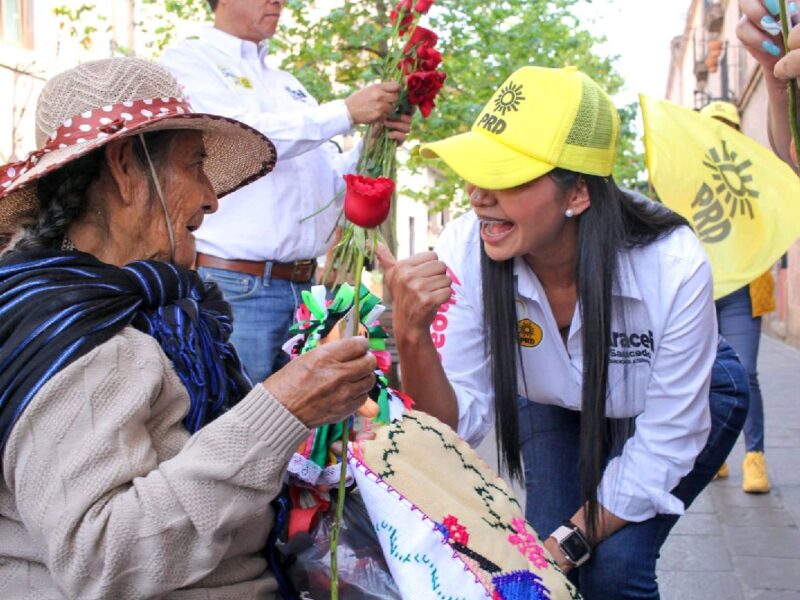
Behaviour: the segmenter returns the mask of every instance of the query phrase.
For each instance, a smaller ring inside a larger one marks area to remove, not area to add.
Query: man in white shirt
[[[386,121],[397,101],[401,86],[394,82],[372,84],[342,99],[320,105],[290,73],[269,67],[264,62],[268,48],[264,41],[273,38],[285,0],[208,0],[215,15],[214,27],[203,31],[199,39],[185,40],[167,50],[160,62],[176,76],[195,111],[233,117],[264,133],[276,145],[278,161],[270,176],[257,181],[230,195],[221,211],[207,217],[196,234],[198,252],[197,267],[204,280],[218,283],[233,307],[235,326],[233,340],[249,373],[254,380],[264,380],[284,357],[281,350],[303,289],[310,289],[316,266],[315,258],[327,252],[341,207],[342,175],[354,169],[360,149],[342,154],[330,138],[350,131],[354,125],[384,122],[392,131],[389,135],[402,143],[409,128],[409,119]]]

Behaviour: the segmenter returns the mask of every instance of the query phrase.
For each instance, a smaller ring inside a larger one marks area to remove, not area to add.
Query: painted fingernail
[[[788,4],[788,8],[789,14],[793,15],[797,15],[800,11],[798,8],[798,4],[795,2],[791,2]]]
[[[771,41],[763,41],[762,44],[762,49],[771,55],[778,58],[781,54],[781,50],[776,44]]]
[[[771,35],[779,35],[781,32],[781,28],[778,22],[771,16],[767,15],[762,18],[760,22],[762,28]]]
[[[765,6],[770,13],[774,16],[780,15],[780,9],[779,0],[765,0]]]

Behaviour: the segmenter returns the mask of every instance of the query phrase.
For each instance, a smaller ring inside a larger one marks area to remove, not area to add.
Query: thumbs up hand
[[[391,293],[393,301],[392,308],[394,333],[399,345],[404,340],[417,341],[423,336],[428,337],[431,324],[440,306],[449,300],[452,293],[452,282],[447,272],[447,265],[439,259],[435,252],[422,252],[399,262],[382,243],[376,250],[375,255],[384,272],[384,280]]]

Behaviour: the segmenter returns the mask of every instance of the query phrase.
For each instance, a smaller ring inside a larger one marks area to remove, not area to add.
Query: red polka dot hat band
[[[263,134],[246,124],[224,116],[194,112],[175,78],[161,66],[151,61],[133,57],[118,57],[83,63],[51,78],[44,86],[37,102],[35,120],[36,150],[25,158],[0,167],[0,245],[22,226],[34,219],[48,199],[39,197],[41,179],[117,139],[169,130],[202,133],[206,156],[203,168],[217,196],[221,198],[271,171],[277,159],[274,145]]]
[[[115,134],[126,132],[148,122],[166,117],[192,113],[191,107],[181,98],[161,98],[127,101],[83,112],[68,119],[51,135],[47,143],[41,148],[31,153],[24,159],[0,167],[0,187],[9,188],[17,178],[22,176],[40,160],[45,154],[79,144],[86,144],[96,140],[104,140]]]

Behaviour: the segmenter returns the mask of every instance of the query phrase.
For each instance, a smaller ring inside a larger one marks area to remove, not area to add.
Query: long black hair
[[[564,194],[583,178],[591,201],[591,207],[578,217],[578,249],[576,259],[577,294],[581,312],[583,357],[582,400],[580,420],[580,475],[582,499],[587,506],[587,534],[594,540],[599,510],[597,492],[610,451],[618,450],[616,443],[627,434],[615,429],[615,423],[605,417],[612,315],[615,308],[612,304],[612,289],[617,276],[617,262],[620,251],[649,244],[681,226],[688,225],[687,221],[661,204],[641,200],[620,189],[610,177],[591,176],[556,168],[548,174]],[[523,472],[520,452],[517,369],[519,353],[516,306],[516,288],[513,270],[514,260],[492,261],[481,247],[481,272],[484,320],[487,330],[487,345],[491,360],[491,372],[494,394],[495,433],[498,451],[498,462],[512,478],[521,479]]]

